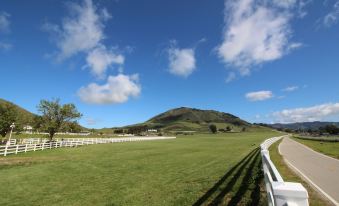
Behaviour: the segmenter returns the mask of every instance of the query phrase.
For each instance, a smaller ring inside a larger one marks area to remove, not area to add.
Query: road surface
[[[279,150],[281,154],[285,159],[288,164],[302,176],[312,185],[315,187],[333,203],[336,205],[339,205],[339,160],[335,159],[314,151],[311,149],[289,138],[284,138],[279,146]]]

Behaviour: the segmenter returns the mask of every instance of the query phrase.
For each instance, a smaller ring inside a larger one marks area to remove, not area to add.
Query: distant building
[[[148,129],[147,132],[150,133],[156,133],[159,132],[155,129]]]
[[[29,125],[27,125],[23,127],[24,133],[31,134],[33,133],[33,127]]]

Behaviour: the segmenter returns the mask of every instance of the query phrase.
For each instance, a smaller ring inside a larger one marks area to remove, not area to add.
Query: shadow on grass
[[[220,180],[201,197],[193,204],[193,206],[204,205],[238,205],[239,203],[249,205],[258,205],[260,201],[261,196],[260,189],[260,185],[263,179],[261,168],[261,160],[260,155],[259,148],[257,148],[249,153],[249,154],[229,170],[225,174]],[[248,194],[249,198],[244,198],[245,194]],[[240,182],[239,186],[235,183]]]

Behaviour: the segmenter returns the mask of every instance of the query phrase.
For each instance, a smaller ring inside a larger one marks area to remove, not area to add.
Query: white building
[[[33,133],[33,127],[29,125],[27,125],[23,127],[24,133],[31,134]]]

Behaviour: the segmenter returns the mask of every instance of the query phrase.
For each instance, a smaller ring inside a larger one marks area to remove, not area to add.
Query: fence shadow
[[[260,153],[259,152],[259,148],[257,148],[253,150],[234,166],[224,174],[224,176],[213,185],[215,186],[212,187],[202,196],[193,204],[193,206],[204,205],[219,205],[227,194],[229,193],[241,175],[248,164],[251,164],[247,171],[253,169],[255,162],[257,159]],[[250,177],[250,174],[246,175]],[[260,187],[259,189],[259,194],[260,192]],[[212,198],[215,196],[214,200]],[[237,199],[233,200],[235,202],[236,200]],[[212,201],[208,200],[212,199]],[[245,186],[242,187],[245,188]]]

